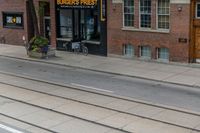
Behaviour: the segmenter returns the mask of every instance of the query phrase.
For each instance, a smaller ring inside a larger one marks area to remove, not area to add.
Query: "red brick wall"
[[[29,28],[31,28],[29,24],[27,23],[31,22],[31,20],[27,20],[29,14],[26,11],[26,0],[0,0],[0,36],[3,35],[5,36],[6,42],[8,44],[19,45],[23,45],[24,43],[22,39],[23,36],[27,37],[25,38],[27,39],[29,35],[28,36],[28,32]],[[5,28],[3,27],[2,12],[21,12],[23,13],[24,21],[24,27],[23,29]],[[51,1],[50,6],[51,28],[51,44],[54,48],[56,45],[56,28],[55,21],[56,23],[55,16],[55,1],[47,0],[34,0],[34,3],[37,11],[38,11],[39,3],[39,1],[44,1],[48,2]],[[38,22],[40,26],[41,33],[43,33],[43,21],[39,20]]]
[[[123,15],[122,4],[112,4],[112,1],[108,1],[108,6],[108,54],[121,55],[122,55],[123,47],[122,47],[124,43],[129,43],[133,44],[135,51],[135,56],[138,57],[139,55],[139,46],[143,45],[147,45],[151,46],[152,54],[152,59],[156,59],[156,48],[163,47],[169,48],[170,54],[170,61],[187,62],[188,62],[189,58],[189,36],[190,14],[190,5],[188,4],[171,4],[170,9],[170,32],[168,33],[149,32],[139,31],[132,31],[122,30],[123,26]],[[139,26],[139,14],[138,10],[139,10],[138,4],[138,0],[135,0],[135,27],[138,28]],[[152,29],[155,30],[156,28],[156,13],[155,9],[157,8],[152,8]],[[187,38],[187,43],[180,43],[178,42],[178,38]],[[177,11],[178,6],[182,6],[183,7],[181,12]],[[156,5],[156,0],[152,0],[152,5]]]
[[[0,3],[0,36],[5,36],[6,42],[6,43],[11,44],[17,45],[21,45],[23,44],[23,40],[22,39],[23,35],[25,35],[27,39],[26,31],[27,31],[26,17],[26,13],[25,10],[26,12],[25,0],[1,0]],[[21,12],[23,13],[24,21],[24,28],[22,29],[7,28],[3,28],[2,12]]]

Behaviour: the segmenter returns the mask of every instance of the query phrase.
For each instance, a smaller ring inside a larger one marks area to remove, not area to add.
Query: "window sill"
[[[127,31],[132,31],[145,32],[149,32],[162,33],[170,33],[170,30],[158,30],[146,29],[142,29],[144,28],[137,29],[133,27],[123,27],[122,30]]]
[[[140,56],[139,59],[144,60],[151,60],[151,57],[145,56]]]
[[[3,26],[3,28],[14,29],[24,29],[24,27],[22,26]]]
[[[157,62],[160,62],[169,63],[169,59],[163,59],[159,58],[158,57]]]

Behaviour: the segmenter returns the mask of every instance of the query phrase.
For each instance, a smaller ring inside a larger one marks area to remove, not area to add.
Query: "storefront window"
[[[100,27],[98,17],[96,12],[96,16],[94,11],[93,13],[91,10],[85,10],[85,19],[86,23],[85,27],[82,28],[85,28],[85,32],[84,36],[85,38],[83,39],[88,40],[99,40],[100,38]]]
[[[60,36],[63,38],[72,38],[72,10],[61,10],[60,13],[60,24],[59,28],[60,32]]]
[[[98,12],[96,8],[86,8],[81,9],[77,8],[73,8],[69,9],[61,9],[59,13],[60,17],[59,22],[60,24],[58,28],[60,34],[59,36],[63,38],[70,38],[73,40],[92,40],[99,41],[100,39],[100,24],[99,19]]]

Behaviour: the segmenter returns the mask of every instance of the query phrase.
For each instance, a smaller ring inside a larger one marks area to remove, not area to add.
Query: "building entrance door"
[[[73,39],[74,41],[79,40],[77,41],[86,40],[94,40],[99,41],[100,39],[100,24],[98,18],[98,13],[97,13],[92,9],[74,9],[73,12]]]
[[[51,32],[50,29],[50,17],[44,17],[44,36],[50,41]]]
[[[195,30],[195,57],[196,59],[200,59],[200,27],[196,27]]]

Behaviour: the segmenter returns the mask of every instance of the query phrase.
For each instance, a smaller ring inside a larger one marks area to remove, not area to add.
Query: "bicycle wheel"
[[[83,45],[82,51],[85,56],[89,55],[88,54],[88,48],[84,46]]]

